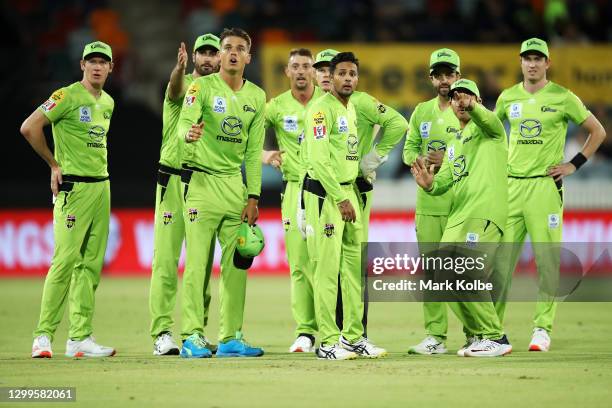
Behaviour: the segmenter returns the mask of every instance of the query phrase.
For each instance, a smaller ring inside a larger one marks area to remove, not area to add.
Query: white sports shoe
[[[322,345],[318,348],[316,352],[318,359],[325,360],[348,360],[357,358],[357,354],[342,348],[340,344],[333,344],[335,345],[326,346]]]
[[[467,357],[494,357],[503,356],[511,353],[512,349],[512,345],[502,343],[489,339],[482,339],[474,343],[465,351],[464,355]]]
[[[549,351],[551,341],[550,337],[548,333],[545,329],[541,328],[535,328],[533,332],[532,338],[529,347],[529,351],[540,351],[545,352]]]
[[[51,341],[47,335],[40,335],[34,339],[32,347],[32,358],[51,358],[52,356]]]
[[[158,356],[165,355],[179,355],[180,350],[178,346],[173,339],[171,332],[164,332],[157,336],[154,343],[154,349],[153,354]]]
[[[309,337],[301,335],[296,338],[296,339],[289,349],[289,353],[309,353],[315,351],[314,345],[312,341]]]
[[[469,348],[479,340],[477,337],[474,336],[466,338],[466,342],[459,350],[458,348],[457,354],[458,356],[465,357],[465,351]]]
[[[408,354],[419,354],[424,355],[443,354],[448,353],[444,343],[438,340],[432,336],[428,336],[418,344],[413,346],[408,349]]]
[[[81,341],[69,339],[67,340],[65,356],[70,357],[106,357],[115,355],[116,351],[112,348],[103,346],[96,343],[93,336],[90,336]]]
[[[387,355],[387,351],[383,348],[377,346],[372,343],[369,339],[365,337],[361,337],[357,342],[351,343],[346,339],[342,335],[340,338],[340,343],[341,347],[349,351],[353,352],[362,357],[371,358],[376,358],[383,357]]]

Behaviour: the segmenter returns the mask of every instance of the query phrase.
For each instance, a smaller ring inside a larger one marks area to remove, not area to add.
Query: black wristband
[[[249,194],[248,197],[250,199],[255,199],[259,200],[260,196],[258,195],[253,194]]]
[[[582,165],[583,165],[587,162],[587,158],[580,152],[579,151],[570,161],[570,163],[574,165],[577,171]]]

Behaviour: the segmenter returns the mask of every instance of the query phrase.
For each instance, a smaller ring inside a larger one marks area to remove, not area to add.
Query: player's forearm
[[[59,166],[55,159],[52,153],[47,144],[42,128],[31,128],[26,126],[22,126],[21,131],[22,134],[38,155],[52,168]]]
[[[377,153],[381,156],[386,156],[397,145],[408,130],[408,123],[406,119],[396,111],[389,108],[390,112],[388,112],[391,116],[384,126],[384,133],[376,147]]]
[[[598,120],[592,115],[584,121],[586,122],[582,125],[589,131],[589,135],[585,143],[582,148],[581,152],[587,159],[593,156],[605,139],[606,137],[606,132],[604,128]]]
[[[420,141],[417,142],[415,139],[408,134],[405,142],[402,157],[403,161],[407,166],[411,166],[414,161],[419,157],[420,153],[421,146],[420,145]]]
[[[482,129],[487,136],[497,139],[505,137],[505,130],[497,115],[480,104],[476,103],[473,109],[469,113],[471,118],[480,129]]]
[[[168,91],[169,100],[170,99],[175,101],[183,96],[184,78],[184,69],[178,65],[176,65],[171,73],[169,82]]]
[[[436,175],[433,182],[432,186],[428,189],[423,189],[429,194],[435,196],[441,195],[447,192],[453,185],[453,181],[452,174],[450,174],[450,169],[447,162],[445,162],[440,170]]]

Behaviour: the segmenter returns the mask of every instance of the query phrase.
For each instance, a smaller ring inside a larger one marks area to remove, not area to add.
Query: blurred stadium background
[[[245,28],[254,40],[253,59],[246,71],[247,78],[265,89],[270,99],[289,87],[282,71],[289,49],[305,45],[315,53],[327,47],[354,51],[362,62],[359,87],[409,116],[417,103],[433,97],[427,74],[429,52],[444,45],[456,49],[462,58],[462,75],[478,81],[486,105],[492,108],[501,90],[520,80],[518,49],[521,41],[535,35],[550,41],[552,65],[549,78],[575,91],[607,129],[608,138],[595,157],[576,174],[566,180],[564,240],[572,242],[612,242],[612,45],[612,2],[604,0],[519,0],[502,2],[494,0],[351,0],[301,2],[252,0],[123,1],[119,0],[4,0],[0,19],[4,28],[1,96],[4,128],[0,210],[0,276],[41,276],[46,273],[53,250],[51,197],[48,168],[19,133],[19,125],[53,90],[82,78],[78,63],[84,43],[99,39],[113,46],[116,66],[106,88],[116,101],[108,143],[113,209],[105,274],[149,274],[152,254],[155,177],[161,137],[161,115],[163,92],[181,40],[191,49],[195,36],[233,26]],[[407,167],[401,163],[401,143],[378,174],[370,239],[374,241],[414,241],[415,185]],[[267,241],[266,250],[254,266],[254,272],[287,273],[279,208],[280,174],[268,166],[264,170],[261,222]],[[565,157],[572,158],[587,137],[577,126],[569,125]]]

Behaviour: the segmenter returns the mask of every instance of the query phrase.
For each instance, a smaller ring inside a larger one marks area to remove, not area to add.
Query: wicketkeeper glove
[[[360,162],[360,166],[362,173],[365,177],[376,170],[377,168],[388,160],[388,155],[383,156],[379,156],[374,147],[373,149],[362,158]]]

